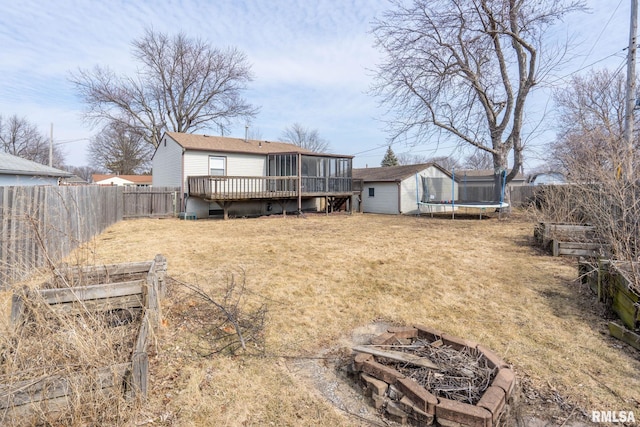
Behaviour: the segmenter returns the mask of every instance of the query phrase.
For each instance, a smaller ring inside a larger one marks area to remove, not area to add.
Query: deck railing
[[[258,176],[189,176],[188,181],[188,196],[214,200],[240,200],[286,198],[293,198],[298,196],[298,177]],[[326,195],[345,195],[351,193],[352,189],[351,178],[302,177],[301,196]]]

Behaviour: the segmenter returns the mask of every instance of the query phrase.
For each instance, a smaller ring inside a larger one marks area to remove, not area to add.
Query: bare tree
[[[307,128],[298,123],[295,123],[284,130],[281,138],[282,140],[317,153],[325,153],[329,151],[329,142],[322,138],[320,136],[317,130]]]
[[[624,113],[625,85],[624,76],[604,70],[591,72],[585,76],[574,76],[569,84],[554,95],[558,106],[560,129],[557,140],[552,147],[552,152],[569,177],[570,185],[546,187],[538,199],[542,219],[548,221],[589,223],[595,227],[598,238],[608,245],[611,259],[625,261],[636,260],[640,254],[640,181],[628,181],[623,171],[628,150],[624,138]],[[632,265],[636,283],[640,283],[640,273],[637,263]],[[638,156],[633,155],[635,171],[639,167]],[[635,143],[635,153],[640,152],[640,145],[636,136]]]
[[[400,153],[396,155],[399,165],[405,165],[420,164],[429,163],[429,157],[422,155],[417,154],[413,154],[409,152],[403,152],[405,153]]]
[[[522,137],[525,102],[531,90],[562,57],[557,51],[542,49],[547,29],[569,12],[585,9],[583,0],[409,0],[391,0],[393,7],[374,22],[373,32],[377,45],[386,55],[377,72],[377,81],[373,91],[397,118],[390,123],[394,138],[411,133],[419,139],[432,136],[446,135],[490,153],[493,159],[496,195],[500,188],[500,173],[508,169],[507,181],[512,180],[521,168],[523,147]],[[509,168],[508,155],[513,152],[512,163]]]
[[[260,128],[253,126],[248,126],[247,131],[247,138],[251,140],[260,140],[264,139],[263,134]]]
[[[552,158],[577,181],[587,181],[604,174],[615,175],[623,165],[627,152],[626,144],[623,138],[624,124],[625,76],[619,73],[614,73],[607,70],[591,71],[585,76],[574,75],[568,85],[554,93],[554,97],[559,113],[559,129],[557,141],[551,145]]]
[[[488,151],[477,149],[464,159],[464,167],[468,169],[479,170],[487,170],[493,168],[493,161],[492,157]]]
[[[460,168],[461,166],[459,162],[455,157],[449,156],[439,156],[435,157],[428,158],[428,162],[437,164],[441,167],[449,171]]]
[[[21,118],[16,115],[11,116],[6,119],[0,114],[0,150],[16,156],[30,160],[45,165],[49,165],[50,143],[49,138],[38,131],[37,126],[31,123],[25,118]],[[58,168],[65,168],[64,154],[58,146],[53,145],[52,150],[52,166]]]
[[[88,183],[92,182],[92,175],[101,173],[104,169],[99,169],[89,166],[72,166],[67,170],[83,180]]]
[[[456,169],[460,167],[459,161],[455,158],[451,156],[442,156],[430,157],[422,155],[417,154],[405,153],[401,153],[396,156],[400,165],[423,164],[434,163],[443,168],[449,170]]]
[[[90,140],[89,149],[89,157],[93,167],[99,169],[105,169],[112,173],[121,174],[133,174],[149,172],[150,160],[154,150],[152,146],[144,141],[144,136],[130,127],[119,123],[112,123],[107,126]]]
[[[241,95],[247,84],[253,80],[245,54],[234,48],[223,50],[212,47],[204,40],[188,38],[183,32],[171,37],[148,29],[141,38],[133,41],[133,57],[141,64],[135,76],[118,76],[108,68],[97,66],[92,70],[80,70],[69,78],[86,104],[85,118],[92,123],[117,123],[143,135],[145,140],[154,147],[158,145],[163,131],[192,132],[214,126],[224,132],[234,119],[244,119],[254,116],[257,110],[244,100]]]

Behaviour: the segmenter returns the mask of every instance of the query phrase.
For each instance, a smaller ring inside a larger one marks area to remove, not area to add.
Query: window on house
[[[210,176],[222,176],[226,175],[226,158],[222,157],[210,156],[209,159]]]
[[[369,187],[368,190],[369,197],[374,197],[375,195],[375,188]]]

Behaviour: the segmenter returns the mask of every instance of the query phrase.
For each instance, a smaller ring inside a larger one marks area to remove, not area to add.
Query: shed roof
[[[407,165],[367,168],[353,168],[353,179],[361,179],[366,182],[381,181],[386,181],[390,182],[401,181],[418,173],[430,167],[435,167],[443,173],[450,176],[448,172],[435,163],[423,163],[421,164]]]
[[[170,137],[186,150],[208,151],[225,152],[268,155],[269,154],[300,153],[308,155],[319,155],[327,157],[334,157],[351,158],[354,156],[332,154],[328,153],[315,153],[309,150],[290,143],[278,142],[274,142],[263,140],[256,140],[218,136],[191,134],[176,132],[166,132],[165,135]]]
[[[0,174],[15,175],[48,176],[46,177],[69,177],[73,175],[68,172],[29,160],[4,152],[0,152]]]

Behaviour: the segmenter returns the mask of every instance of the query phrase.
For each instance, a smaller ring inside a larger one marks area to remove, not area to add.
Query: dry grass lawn
[[[317,216],[280,218],[183,221],[175,219],[144,219],[119,222],[70,256],[68,263],[112,263],[149,260],[160,252],[168,259],[168,274],[179,281],[199,286],[220,301],[229,282],[246,283],[244,308],[266,304],[264,357],[250,343],[246,353],[208,355],[201,346],[210,325],[202,303],[173,281],[162,307],[166,321],[157,333],[157,353],[151,358],[150,397],[136,415],[132,425],[219,426],[348,426],[367,425],[355,408],[336,404],[297,368],[296,361],[324,355],[327,368],[348,353],[352,331],[379,322],[401,325],[422,324],[484,344],[503,357],[515,369],[522,392],[517,404],[524,415],[548,419],[552,425],[582,421],[594,410],[634,411],[640,416],[640,354],[609,336],[602,308],[596,306],[592,294],[577,282],[576,261],[547,256],[531,246],[533,225],[522,218],[470,220],[364,215]]]

